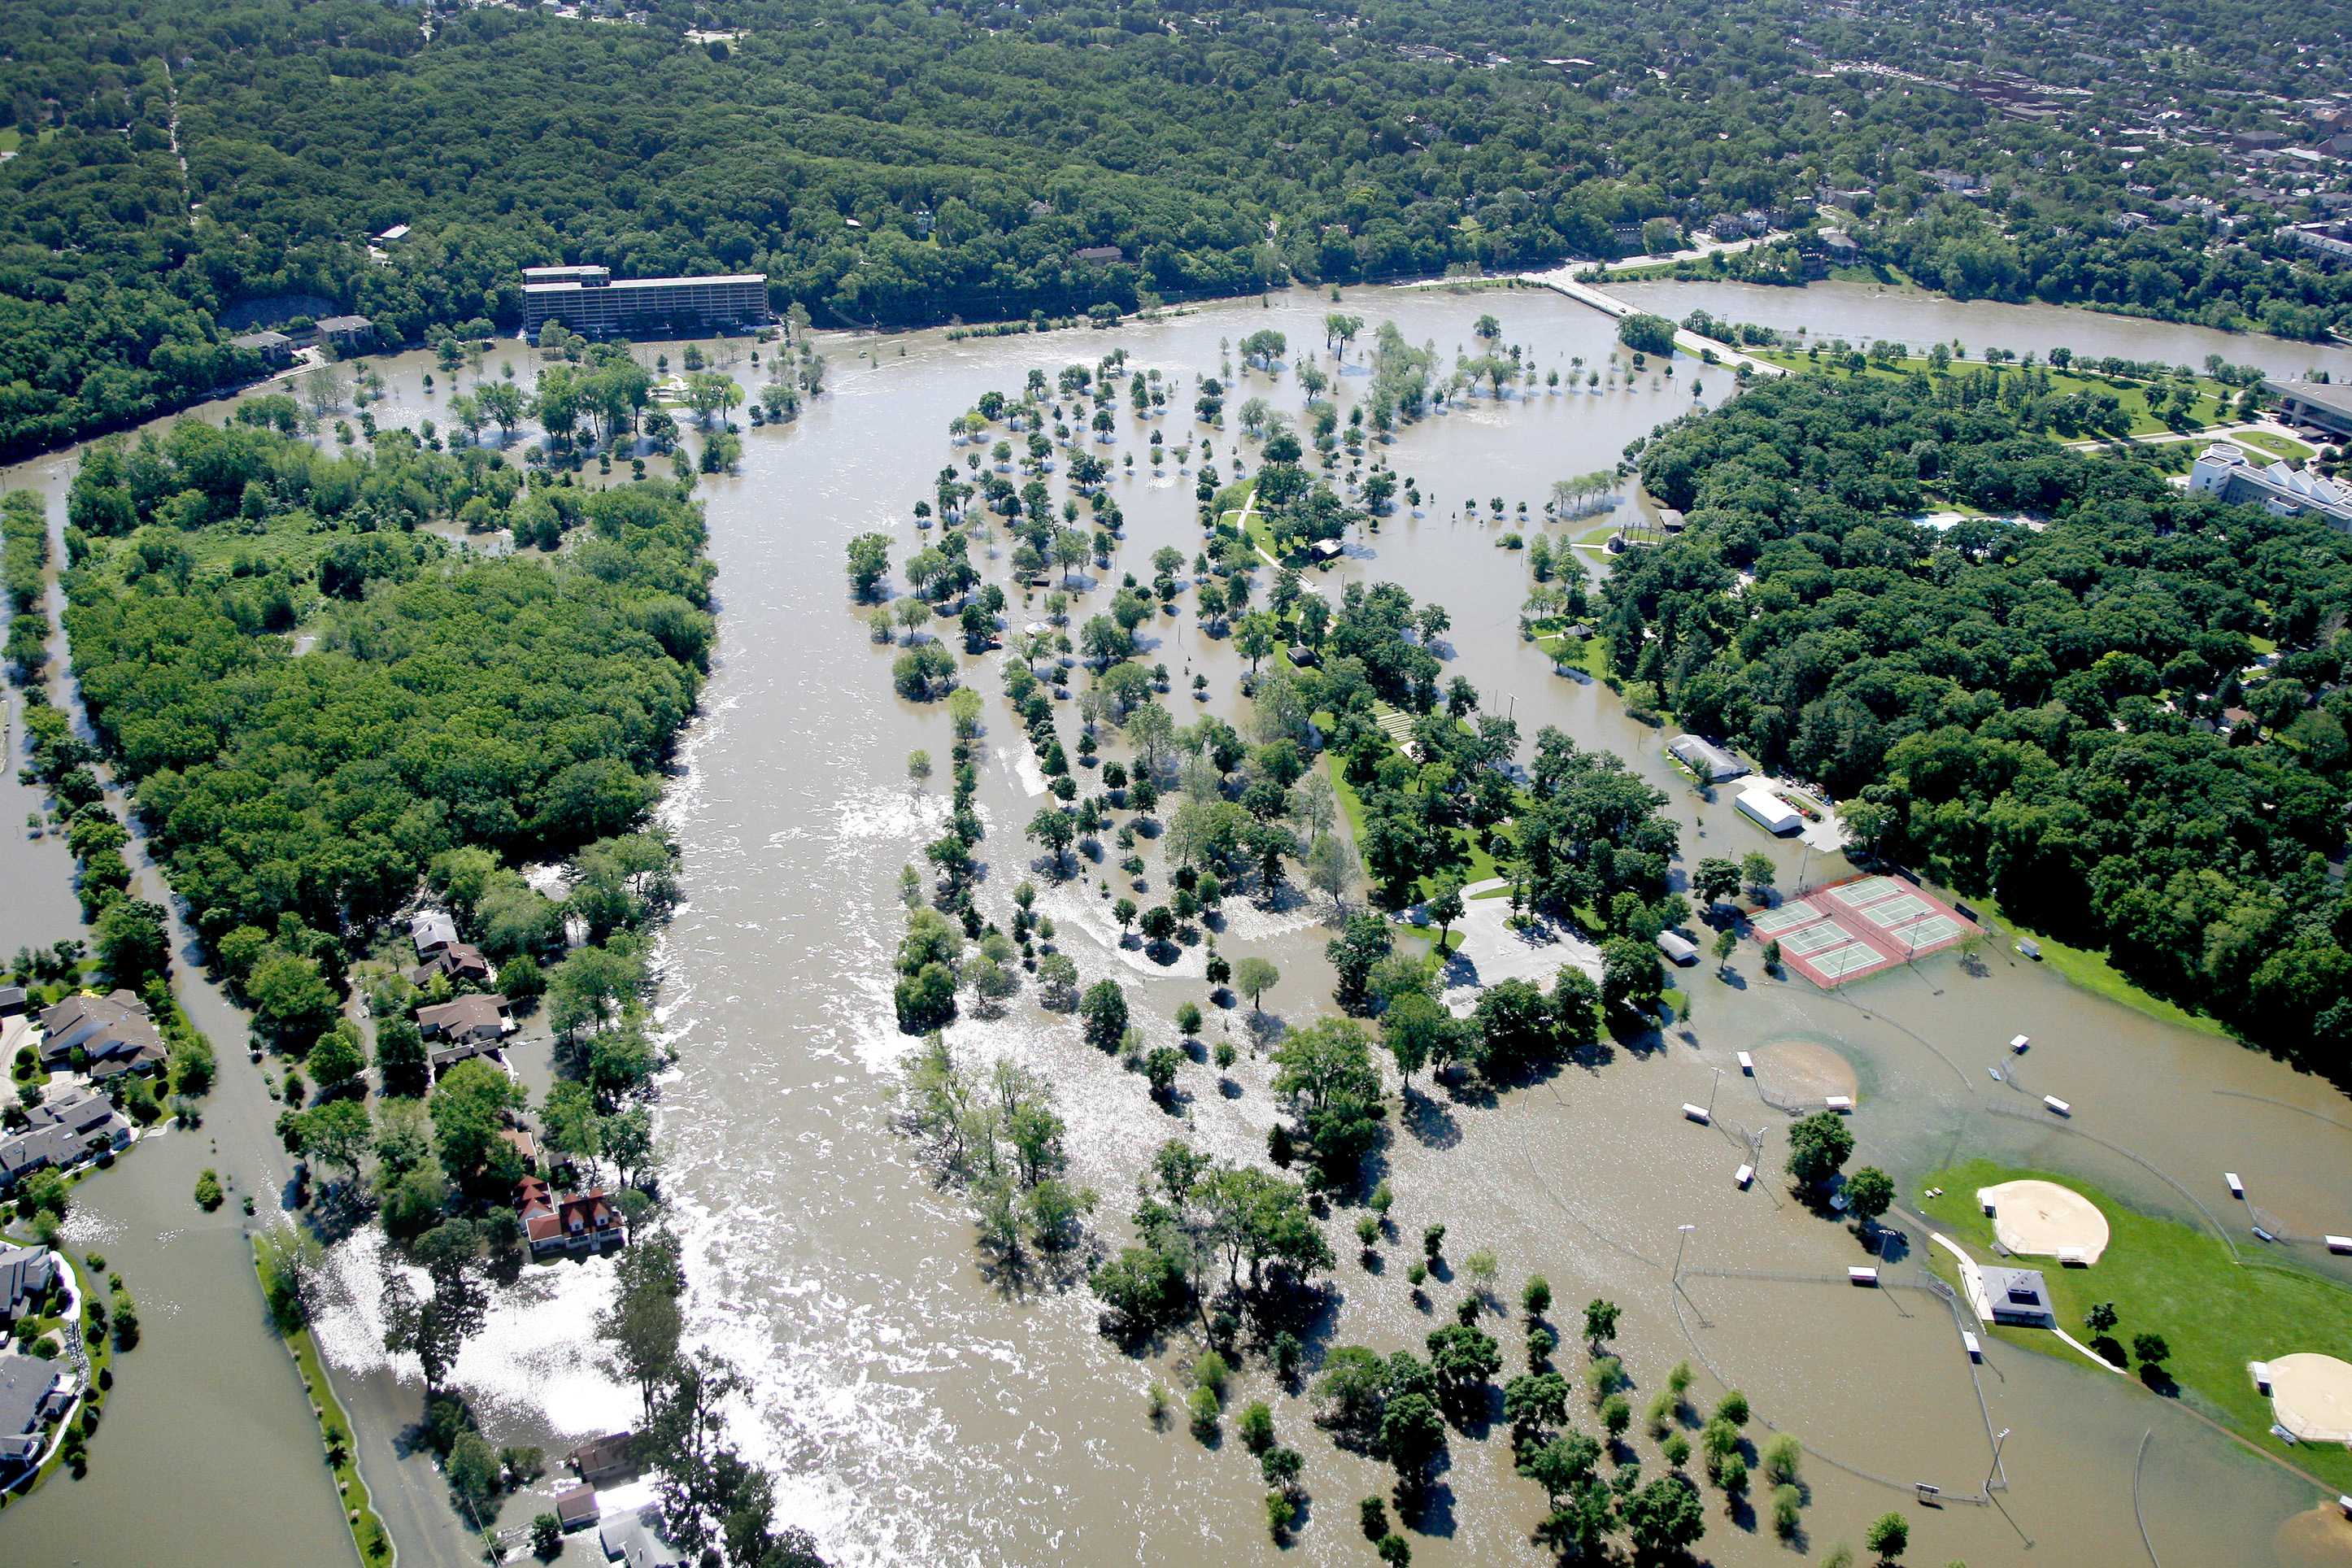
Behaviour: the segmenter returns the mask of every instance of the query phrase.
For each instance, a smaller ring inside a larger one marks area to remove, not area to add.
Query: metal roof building
[[[1694,734],[1682,734],[1669,742],[1668,751],[1706,783],[1713,784],[1744,776],[1751,770],[1727,751]]]

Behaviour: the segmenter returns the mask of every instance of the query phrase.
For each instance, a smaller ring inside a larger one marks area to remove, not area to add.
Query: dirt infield
[[[1752,1052],[1759,1083],[1772,1091],[1801,1100],[1822,1100],[1832,1095],[1857,1096],[1857,1076],[1850,1063],[1831,1047],[1813,1040],[1794,1038],[1772,1041],[1758,1046]]]
[[[2273,1412],[2278,1423],[2305,1443],[2352,1443],[2352,1365],[2329,1354],[2300,1352],[2268,1361]]]
[[[2109,1241],[2109,1226],[2104,1215],[2090,1202],[2070,1189],[2046,1181],[2021,1180],[1978,1190],[1978,1201],[1991,1211],[1996,1237],[2006,1249],[2020,1255],[2056,1257],[2063,1251],[2078,1253],[2084,1263],[2095,1263]]]
[[[2292,1516],[2280,1526],[2273,1540],[2273,1550],[2284,1568],[2342,1568],[2352,1562],[2352,1521],[2347,1521],[2341,1509],[2331,1500]]]
[[[1978,929],[1955,909],[1898,878],[1876,876],[1853,879],[1752,914],[1748,922],[1750,934],[1759,942],[1777,942],[1785,965],[1826,989],[1949,947],[1978,934]]]

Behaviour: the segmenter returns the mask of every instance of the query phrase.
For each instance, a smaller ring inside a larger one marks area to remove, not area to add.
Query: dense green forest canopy
[[[420,449],[404,431],[386,434],[370,456],[334,456],[256,426],[213,426],[188,419],[160,439],[99,447],[80,468],[70,496],[68,629],[89,717],[124,775],[198,931],[213,943],[240,924],[270,931],[286,914],[329,934],[382,917],[410,897],[433,857],[457,845],[483,846],[518,861],[556,856],[633,826],[654,797],[671,742],[694,708],[713,634],[701,511],[676,485],[646,482],[591,492],[533,482],[478,450],[453,456]],[[560,554],[466,559],[421,526],[470,508],[469,517],[530,526],[543,510],[568,525]]]
[[[1976,65],[2017,64],[2071,81],[2086,28],[2147,41],[2118,79],[2195,88],[2213,68],[2159,18],[2085,0],[2047,25],[1989,31],[1918,6],[1837,16],[1790,0],[1658,0],[1576,19],[1521,0],[1369,0],[1336,9],[1044,1],[1034,5],[657,0],[638,21],[573,19],[500,7],[406,8],[358,0],[28,0],[0,12],[0,80],[20,148],[0,170],[0,457],[172,409],[261,368],[226,342],[238,329],[330,309],[368,314],[394,339],[516,323],[521,264],[589,259],[636,275],[754,268],[826,324],[908,324],[1249,290],[1274,280],[1340,281],[1615,254],[1636,243],[1622,226],[1808,201],[1824,186],[1867,190],[1874,251],[1955,292],[2074,300],[2315,336],[2352,308],[2352,281],[2288,263],[2283,241],[2221,245],[2196,220],[2123,233],[2110,218],[2158,195],[2219,188],[2212,148],[2170,144],[2130,158],[2059,124],[2013,121],[1963,93],[1823,65],[1881,58],[1953,78]],[[2263,38],[2326,42],[2340,28],[2325,8],[2232,6]],[[1923,177],[1946,166],[1979,174],[1990,195],[1971,204]],[[364,241],[396,223],[414,232],[376,262]],[[1953,37],[1983,37],[1982,61],[1953,58]]]
[[[2352,690],[2344,684],[2352,587],[2352,540],[2311,518],[2290,519],[2176,490],[2145,465],[2077,454],[2020,429],[2018,411],[1918,379],[1788,378],[1668,428],[1641,454],[1644,482],[1693,524],[1683,539],[1623,558],[1608,582],[1601,628],[1619,674],[1656,683],[1684,726],[1725,736],[1847,798],[1849,822],[1865,844],[1973,894],[1993,893],[2021,921],[2108,952],[2135,979],[2338,1075],[2352,1069],[2352,910],[2326,865],[2342,849],[2352,775]],[[1911,523],[1932,494],[1976,508],[2048,518],[2043,524],[1974,517],[1941,532]]]

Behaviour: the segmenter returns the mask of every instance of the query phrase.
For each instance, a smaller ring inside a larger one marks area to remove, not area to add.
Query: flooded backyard
[[[890,1001],[898,874],[946,819],[945,786],[909,787],[906,754],[951,744],[942,709],[901,701],[845,588],[845,542],[879,529],[904,561],[958,416],[982,395],[1124,347],[1129,366],[1183,381],[1158,427],[1201,463],[1190,380],[1220,372],[1221,343],[1271,326],[1332,374],[1343,410],[1370,378],[1324,353],[1323,312],[1344,308],[1453,359],[1486,311],[1542,371],[1610,366],[1612,323],[1549,292],[1415,289],[1225,303],[1156,324],[952,342],[940,333],[826,342],[829,390],[787,428],[745,432],[741,473],[704,481],[721,605],[719,660],[662,816],[681,847],[687,902],[665,935],[659,1019],[678,1062],[661,1090],[666,1193],[688,1247],[693,1332],[741,1366],[751,1391],[730,1437],[780,1469],[781,1513],[844,1563],[1364,1562],[1355,1500],[1388,1490],[1387,1468],[1336,1450],[1253,1362],[1231,1404],[1268,1396],[1313,1500],[1288,1551],[1268,1542],[1253,1458],[1146,1421],[1146,1387],[1179,1382],[1173,1358],[1129,1356],[1100,1332],[1084,1284],[1013,1291],[982,1268],[968,1212],[890,1125],[902,1037]],[[2149,1211],[2203,1225],[2230,1170],[2297,1237],[2352,1229],[2352,1104],[2329,1087],[2221,1039],[2117,1007],[1989,942],[1895,967],[1832,994],[1763,973],[1753,949],[1676,974],[1689,1006],[1662,1035],[1488,1099],[1419,1087],[1384,1152],[1399,1237],[1444,1221],[1450,1258],[1491,1247],[1508,1299],[1531,1272],[1550,1279],[1564,1326],[1595,1296],[1624,1307],[1618,1342],[1639,1409],[1685,1359],[1702,1407],[1731,1384],[1810,1450],[1801,1553],[1756,1520],[1711,1511],[1701,1556],[1723,1563],[1809,1563],[1893,1507],[1911,1513],[1916,1560],[2137,1562],[2142,1532],[2164,1563],[2352,1563],[2315,1489],[2121,1378],[1992,1340],[1972,1373],[1951,1307],[1921,1284],[1925,1232],[1904,1215],[1928,1173],[1970,1155],[2071,1173]],[[204,1129],[171,1135],[83,1187],[75,1242],[121,1267],[150,1322],[92,1452],[92,1474],[0,1513],[0,1545],[15,1560],[122,1563],[164,1510],[194,1558],[311,1564],[348,1558],[294,1373],[264,1327],[234,1207],[203,1217],[186,1197],[195,1166],[216,1161],[272,1209],[283,1158],[233,1009],[184,969],[181,989],[223,1050],[223,1080]],[[1606,388],[1471,398],[1402,432],[1385,458],[1425,500],[1378,521],[1318,584],[1392,581],[1451,611],[1445,661],[1531,742],[1541,725],[1618,754],[1670,798],[1683,856],[1768,854],[1787,895],[1854,874],[1841,855],[1765,836],[1718,789],[1704,796],[1599,681],[1558,671],[1517,629],[1529,570],[1498,538],[1538,528],[1553,480],[1607,466],[1654,425],[1732,393],[1727,374],[1685,360]],[[1181,1073],[1178,1118],[1024,990],[1002,1018],[955,1026],[958,1052],[1034,1063],[1056,1085],[1076,1179],[1096,1187],[1113,1246],[1150,1150],[1178,1134],[1226,1159],[1257,1158],[1278,1110],[1242,1014],[1210,1007],[1206,1037],[1241,1046],[1230,1098],[1200,1064]],[[1643,306],[1858,337],[2242,362],[2352,374],[2352,354],[2096,316],[1868,292],[1643,283],[1617,289]],[[982,912],[1003,922],[1026,875],[1085,982],[1117,977],[1150,1045],[1173,1043],[1178,1004],[1206,1001],[1198,952],[1165,968],[1118,942],[1095,867],[1049,888],[1020,835],[1043,790],[990,658],[958,658],[982,696]],[[610,1265],[530,1269],[456,1371],[495,1441],[562,1447],[633,1418],[634,1395],[595,1368],[590,1326]],[[422,1562],[457,1561],[467,1542],[426,1462],[399,1451],[418,1385],[377,1348],[378,1261],[352,1256],[321,1338],[362,1426],[362,1460],[396,1538]],[[1893,1173],[1912,1254],[1881,1261],[1781,1190],[1787,1119],[1764,1095],[1853,1095],[1856,1158]],[[1541,1493],[1514,1473],[1501,1430],[1454,1443],[1415,1562],[1537,1563]],[[1271,911],[1232,901],[1219,951],[1279,965],[1265,1010],[1296,1026],[1330,1010],[1328,900]],[[1150,472],[1149,430],[1120,401],[1110,489],[1127,521],[1109,583],[1166,545],[1198,550],[1192,471]],[[1335,1219],[1336,1342],[1417,1350],[1460,1291],[1415,1306],[1395,1240],[1376,1271],[1360,1264]],[[1146,623],[1144,661],[1168,666],[1171,707],[1244,719],[1231,639],[1204,639],[1189,613]],[[62,845],[10,835],[0,948],[78,930]],[[1242,398],[1299,414],[1297,375],[1245,374],[1231,391],[1213,459],[1231,477]],[[383,426],[437,416],[424,353],[384,360]],[[1979,1494],[2003,1428],[2000,1479],[1987,1503],[1912,1508],[1915,1483]],[[53,458],[0,476],[61,499],[69,462]],[[2352,1282],[2352,1268],[2304,1242],[2293,1261]],[[1891,1289],[1849,1289],[1846,1268],[1877,1261]],[[1496,1323],[1510,1375],[1519,1334]],[[165,1491],[142,1473],[181,1464]]]

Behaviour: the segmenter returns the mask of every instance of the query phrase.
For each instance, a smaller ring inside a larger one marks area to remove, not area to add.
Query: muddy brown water
[[[1137,369],[1216,374],[1220,342],[1272,325],[1320,356],[1325,300],[1291,295],[1110,331],[948,342],[941,334],[829,342],[831,392],[787,430],[747,432],[741,475],[706,482],[722,605],[719,663],[664,814],[683,847],[688,902],[665,937],[660,1022],[680,1056],[660,1110],[676,1221],[689,1241],[695,1332],[738,1361],[751,1384],[731,1436],[782,1472],[781,1510],[846,1562],[1360,1561],[1355,1500],[1386,1489],[1381,1468],[1335,1451],[1253,1365],[1235,1398],[1273,1397],[1278,1428],[1307,1456],[1308,1516],[1287,1553],[1267,1542],[1249,1456],[1146,1424],[1144,1389],[1181,1379],[1181,1349],[1139,1360],[1102,1338],[1084,1289],[1013,1288],[979,1266],[966,1214],[889,1127],[888,1097],[902,1052],[887,998],[898,870],[944,820],[943,790],[907,785],[905,754],[950,744],[944,712],[899,701],[844,588],[842,545],[868,528],[916,548],[911,511],[951,449],[945,425],[986,390],[1126,346]],[[1921,1560],[2005,1563],[2052,1548],[2095,1563],[2136,1561],[2143,1520],[2164,1561],[2296,1562],[2279,1528],[2318,1500],[2308,1488],[2099,1371],[1994,1343],[1972,1384],[1948,1308],[1925,1290],[1856,1291],[1833,1281],[1864,1253],[1765,1179],[1743,1194],[1730,1181],[1757,1132],[1772,1172],[1786,1121],[1738,1071],[1735,1052],[1785,1041],[1857,1084],[1859,1157],[1888,1167],[1906,1194],[1948,1159],[1979,1152],[2075,1171],[2137,1204],[2191,1220],[2223,1206],[2225,1168],[2300,1231],[2352,1227],[2352,1106],[2330,1089],[2230,1044],[2106,1004],[1990,944],[1895,969],[1831,995],[1759,973],[1752,950],[1679,974],[1692,1006],[1659,1037],[1482,1103],[1421,1089],[1386,1152],[1401,1238],[1444,1220],[1452,1260],[1493,1248],[1507,1299],[1530,1271],[1550,1279],[1563,1328],[1594,1295],[1625,1307],[1619,1346],[1643,1406],[1677,1360],[1701,1365],[1694,1396],[1711,1404],[1724,1377],[1811,1447],[1803,1545],[1815,1557],[1892,1506],[1910,1511]],[[1447,660],[1530,738],[1544,722],[1618,753],[1670,796],[1687,857],[1764,849],[1789,889],[1849,873],[1842,858],[1763,837],[1720,790],[1701,797],[1605,687],[1559,674],[1515,629],[1528,569],[1462,507],[1497,494],[1538,516],[1552,479],[1591,468],[1729,379],[1685,360],[1624,390],[1473,399],[1404,433],[1386,455],[1432,501],[1381,521],[1321,583],[1394,580],[1452,611]],[[1257,1154],[1277,1111],[1238,1014],[1210,1017],[1244,1047],[1228,1099],[1205,1066],[1184,1069],[1180,1119],[1023,994],[1002,1019],[957,1025],[958,1050],[1037,1063],[1058,1086],[1076,1175],[1097,1188],[1113,1244],[1143,1157],[1172,1133],[1234,1159]],[[631,1417],[633,1398],[596,1368],[589,1324],[610,1265],[531,1269],[457,1368],[496,1441],[562,1445]],[[399,1454],[415,1382],[374,1346],[381,1260],[352,1247],[323,1337],[363,1426],[362,1454],[405,1550],[453,1561],[465,1540],[425,1461]],[[1556,295],[1398,289],[1355,291],[1343,307],[1453,353],[1485,310],[1544,368],[1607,363],[1610,323]],[[1456,1442],[1417,1561],[1531,1562],[1538,1500],[1496,1436]],[[1176,445],[1200,442],[1187,387],[1160,423],[1172,458],[1156,479],[1122,395],[1117,447],[1139,470],[1112,482],[1129,528],[1109,578],[1201,539]],[[1116,944],[1092,868],[1040,899],[1086,978],[1118,976],[1154,1044],[1202,984]],[[1407,1239],[1360,1267],[1344,1214],[1333,1221],[1339,1303],[1331,1342],[1418,1347],[1463,1289],[1442,1275],[1425,1309],[1407,1298]],[[1001,920],[1031,853],[1017,835],[1038,804],[993,671],[964,660],[986,698],[982,907]],[[1313,897],[1271,911],[1234,905],[1222,950],[1272,957],[1285,975],[1265,1006],[1292,1022],[1328,1007],[1327,908]],[[1153,624],[1181,721],[1194,672],[1211,678],[1209,710],[1240,719],[1239,659],[1181,616]],[[90,1489],[131,1468],[121,1404],[89,1480],[0,1516],[0,1533],[68,1551]],[[200,1442],[218,1396],[182,1358],[141,1353],[125,1375],[152,1379],[158,1449]],[[245,1504],[199,1493],[173,1515],[175,1535],[290,1563]],[[193,1215],[177,1170],[86,1188],[159,1236]],[[313,1461],[290,1372],[233,1394],[237,1415]],[[184,1309],[221,1341],[276,1352],[224,1272]],[[1712,1512],[1704,1554],[1726,1563],[1797,1561],[1768,1527]],[[421,354],[387,360],[383,424],[436,416]],[[1911,1508],[1912,1482],[1975,1492],[2007,1427],[1998,1507]],[[11,839],[24,882],[62,875],[61,850]],[[2147,325],[2067,313],[2038,346]],[[1227,404],[1257,395],[1296,414],[1297,381],[1247,375]],[[257,1443],[235,1462],[282,1492],[285,1458]],[[7,476],[59,493],[68,468],[53,458]],[[240,1134],[267,1143],[267,1100],[255,1087]],[[2043,1092],[2074,1102],[2071,1126],[2033,1119]],[[1685,1121],[1678,1106],[1713,1098],[1715,1127]],[[1344,403],[1365,389],[1353,355],[1338,380]],[[1947,336],[2000,342],[1976,315]],[[1227,475],[1238,430],[1210,434]],[[2020,1031],[2036,1041],[2021,1064],[2001,1045]],[[161,1173],[169,1142],[133,1156]],[[1494,1325],[1515,1368],[1519,1331]]]
[[[1906,343],[1921,353],[1934,342],[1961,342],[1974,360],[1986,347],[2043,354],[2052,347],[2070,347],[2079,358],[2114,357],[2201,367],[2209,354],[2220,354],[2227,363],[2254,366],[2272,377],[2301,379],[2319,369],[2337,382],[2352,374],[2352,352],[2332,343],[2306,343],[2258,333],[2240,333],[2042,304],[1958,300],[1921,290],[1841,279],[1813,282],[1801,289],[1723,281],[1651,281],[1610,284],[1610,291],[1639,306],[1679,321],[1699,309],[1719,319],[1807,333],[1807,342],[1842,337],[1864,343],[1881,339]]]

